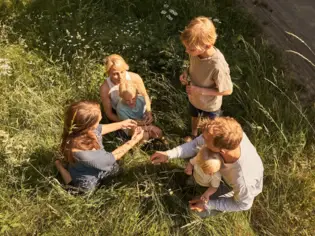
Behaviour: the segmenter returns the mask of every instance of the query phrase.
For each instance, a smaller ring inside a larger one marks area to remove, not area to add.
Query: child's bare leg
[[[55,163],[55,165],[57,169],[61,175],[65,183],[65,184],[69,184],[72,180],[72,178],[70,174],[63,166],[60,160],[56,160]]]
[[[199,117],[192,117],[191,122],[192,133],[190,133],[194,136],[197,136],[198,134],[198,129],[199,119],[200,121]]]
[[[192,131],[191,132],[191,136],[187,136],[184,138],[185,142],[189,142],[193,140],[195,136],[196,137],[198,134],[198,126],[200,118],[198,117],[192,117],[191,120],[191,127]]]

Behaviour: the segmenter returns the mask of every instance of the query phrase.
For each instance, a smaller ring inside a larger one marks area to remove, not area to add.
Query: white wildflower
[[[164,8],[168,8],[170,6],[168,4],[164,4],[163,6]]]
[[[170,15],[166,15],[166,18],[170,20],[171,22],[173,19],[174,18]]]
[[[76,38],[79,40],[83,39],[82,38],[79,32],[77,32]]]
[[[220,24],[221,22],[218,18],[214,18],[212,21]]]
[[[169,9],[169,12],[175,16],[179,15],[178,14],[175,10],[171,9]]]
[[[8,59],[2,58],[0,58],[0,76],[11,76],[12,74],[12,69],[10,65],[8,64],[10,63]]]
[[[161,13],[163,15],[165,15],[167,12],[164,10],[162,10]]]

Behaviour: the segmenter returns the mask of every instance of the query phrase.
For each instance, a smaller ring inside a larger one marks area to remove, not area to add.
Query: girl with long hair
[[[68,170],[64,168],[59,159],[55,163],[58,170],[62,176],[66,184],[86,190],[90,190],[94,188],[99,184],[101,180],[109,176],[116,174],[119,168],[116,162],[143,138],[143,131],[140,129],[136,129],[131,139],[111,152],[106,151],[102,143],[102,135],[121,129],[130,129],[137,126],[136,122],[130,119],[119,122],[103,125],[98,123],[102,120],[100,106],[98,103],[90,101],[80,101],[72,104],[68,107],[65,113],[64,127],[61,146],[61,152],[68,163]]]

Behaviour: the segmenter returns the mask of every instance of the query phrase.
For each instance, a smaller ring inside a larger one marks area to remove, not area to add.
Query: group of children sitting
[[[70,105],[66,111],[61,151],[69,164],[67,170],[58,159],[55,164],[67,184],[86,189],[92,189],[108,176],[117,173],[118,166],[116,162],[137,143],[153,138],[162,139],[163,135],[161,129],[155,126],[151,108],[151,102],[141,77],[137,74],[129,71],[129,66],[121,56],[114,54],[105,58],[105,68],[108,76],[100,88],[100,95],[106,116],[112,123],[100,126],[101,112],[99,104],[88,101],[82,101]],[[191,117],[191,134],[184,138],[187,143],[198,135],[198,125],[201,117],[213,119],[221,114],[222,96],[231,95],[233,86],[230,75],[229,67],[222,53],[214,46],[217,36],[215,26],[208,17],[197,17],[190,22],[181,35],[181,40],[190,58],[189,69],[180,76],[180,82],[185,85],[189,100],[189,110]],[[200,198],[207,202],[210,196],[216,191],[220,184],[221,176],[219,172],[221,165],[221,159],[219,154],[212,152],[207,147],[201,147],[199,153],[188,162],[185,173],[193,176],[195,183],[208,188]],[[132,139],[111,152],[106,152],[102,143],[102,135],[121,129],[128,135]]]

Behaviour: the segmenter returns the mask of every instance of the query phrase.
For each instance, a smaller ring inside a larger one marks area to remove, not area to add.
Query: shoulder
[[[139,95],[137,99],[139,101],[142,103],[145,103],[145,101],[144,97]]]
[[[102,134],[102,129],[103,125],[101,124],[97,125],[99,126],[93,131],[97,134],[100,135]]]
[[[132,72],[128,71],[129,75],[130,75],[131,79],[132,80],[136,82],[137,82],[141,81],[142,83],[142,79],[139,74]]]
[[[107,81],[107,79],[105,80],[104,81],[100,87],[100,91],[105,92],[105,91],[109,91],[109,87]]]
[[[216,49],[216,53],[215,54],[211,59],[212,62],[215,68],[215,69],[219,70],[226,69],[230,68],[228,66],[228,64],[224,56],[219,49]]]
[[[94,155],[94,150],[85,150],[75,149],[76,148],[72,149],[73,156],[74,158],[77,162],[81,162],[93,159]]]

